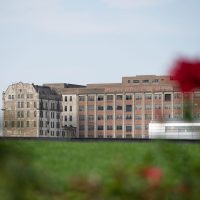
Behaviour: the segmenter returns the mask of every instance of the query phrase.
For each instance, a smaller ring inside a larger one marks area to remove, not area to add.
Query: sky
[[[194,0],[187,1],[179,0],[0,0],[0,92],[5,91],[8,85],[21,81],[30,83],[41,84],[51,82],[63,82],[76,84],[121,82],[122,76],[148,75],[154,74],[157,75],[166,75],[174,60],[180,57],[186,57],[195,58],[200,56],[200,0]]]

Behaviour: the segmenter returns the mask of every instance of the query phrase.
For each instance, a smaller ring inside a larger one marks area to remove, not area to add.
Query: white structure
[[[188,122],[180,121],[172,122],[174,121],[166,122],[155,122],[153,121],[149,123],[149,138],[152,139],[200,139],[200,122]]]

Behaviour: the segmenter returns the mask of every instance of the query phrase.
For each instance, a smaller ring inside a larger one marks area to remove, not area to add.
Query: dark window
[[[67,96],[65,96],[65,100],[67,103]]]
[[[113,120],[113,115],[107,115],[107,120]]]
[[[126,132],[132,132],[132,126],[126,126]]]
[[[100,110],[104,110],[104,107],[102,106],[98,106],[97,109]]]
[[[107,110],[113,110],[113,106],[107,106]]]
[[[126,95],[126,100],[132,100],[132,95]]]
[[[69,121],[72,121],[72,116],[70,114],[69,119]]]
[[[113,126],[112,125],[108,125],[107,128],[107,130],[113,130]]]
[[[80,121],[84,121],[85,120],[85,116],[84,115],[80,115],[79,118]]]
[[[65,121],[67,121],[67,116],[65,116]]]
[[[99,120],[103,120],[103,115],[98,115],[97,119]]]
[[[139,83],[141,81],[137,80],[133,80],[133,83]]]
[[[94,101],[94,96],[88,96],[88,101]]]
[[[70,101],[72,101],[72,96],[70,96]]]
[[[165,94],[165,101],[171,101],[171,94]]]
[[[117,95],[116,98],[118,100],[122,100],[123,98],[123,96],[121,95]]]
[[[107,95],[107,100],[113,100],[113,95]]]
[[[104,127],[103,126],[99,126],[98,125],[97,130],[104,130]]]
[[[149,83],[149,80],[144,80],[141,82],[145,83]]]
[[[122,110],[122,106],[117,106],[117,110]]]
[[[122,125],[117,125],[116,130],[122,130]]]
[[[70,106],[70,111],[72,111],[72,106]]]
[[[131,120],[132,119],[132,115],[126,115],[126,120]]]
[[[126,105],[126,112],[131,112],[132,110],[132,105]]]
[[[97,100],[99,101],[103,101],[104,100],[104,96],[102,95],[100,96],[98,96]]]
[[[85,101],[85,96],[79,96],[79,101]]]

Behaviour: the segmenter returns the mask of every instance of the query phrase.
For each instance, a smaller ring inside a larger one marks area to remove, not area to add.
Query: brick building
[[[170,80],[169,76],[163,76],[147,75],[145,76],[123,77],[121,83],[95,84],[89,84],[86,86],[67,84],[63,83],[57,84],[45,84],[42,88],[48,88],[49,92],[54,90],[54,94],[57,99],[54,103],[60,102],[62,110],[56,112],[60,114],[61,127],[72,127],[76,128],[76,137],[113,138],[144,138],[148,137],[149,123],[153,120],[162,121],[183,120],[184,110],[183,104],[184,96],[189,96],[191,105],[184,105],[187,106],[191,106],[192,114],[195,119],[200,119],[200,91],[195,91],[194,93],[186,94],[181,93],[176,84]],[[7,104],[11,101],[12,97],[11,95],[9,100],[10,88],[5,96]],[[37,129],[42,134],[42,130],[44,135],[48,129]],[[42,98],[37,98],[38,105]],[[34,91],[39,92],[33,84]],[[51,103],[47,100],[43,101],[45,103]],[[8,113],[4,111],[4,116],[8,115]],[[48,99],[48,93],[44,99]],[[4,121],[4,125],[6,125],[6,118]],[[51,135],[51,129],[48,135]],[[55,134],[57,130],[53,130]]]

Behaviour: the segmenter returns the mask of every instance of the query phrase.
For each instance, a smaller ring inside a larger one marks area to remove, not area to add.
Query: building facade
[[[164,76],[147,75],[145,76],[123,77],[121,83],[95,84],[89,84],[85,86],[62,83],[54,84],[44,84],[44,86],[35,86],[30,84],[24,85],[21,83],[10,86],[4,94],[4,131],[5,135],[25,135],[27,131],[31,136],[66,136],[66,132],[62,129],[69,129],[67,134],[71,137],[90,138],[149,138],[149,124],[152,120],[162,122],[172,120],[183,120],[186,109],[186,112],[189,108],[194,119],[199,120],[200,116],[200,91],[196,91],[192,93],[186,94],[181,93],[176,83],[170,80],[170,77]],[[29,121],[32,131],[24,127],[25,121]],[[24,114],[28,112],[32,113],[31,118]],[[74,130],[73,134],[69,134],[70,128]],[[28,98],[28,94],[32,94],[31,98]],[[12,127],[14,123],[17,125]]]
[[[4,125],[3,136],[28,136],[32,137],[45,136],[60,136],[62,131],[61,128],[61,117],[62,97],[49,87],[39,86],[33,84],[23,83],[21,82],[16,84],[10,85],[7,89],[3,94],[3,101],[4,121]]]

